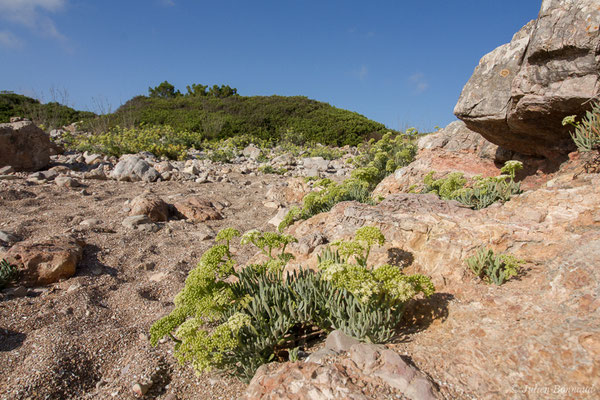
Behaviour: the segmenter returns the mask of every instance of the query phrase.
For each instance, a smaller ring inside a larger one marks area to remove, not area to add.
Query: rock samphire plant
[[[524,261],[519,259],[512,255],[508,254],[495,254],[493,250],[482,247],[472,256],[466,259],[466,264],[473,273],[481,279],[488,283],[493,283],[497,285],[501,285],[512,277],[518,275],[520,269]]]
[[[6,287],[9,283],[17,278],[17,266],[10,264],[7,260],[3,259],[0,262],[0,289]]]
[[[592,106],[591,110],[587,111],[585,117],[580,121],[575,121],[576,116],[574,115],[563,118],[562,124],[565,125],[569,124],[575,127],[575,131],[571,133],[571,136],[576,145],[578,150],[582,152],[588,152],[596,149],[600,150],[600,102],[595,102]]]
[[[504,202],[509,200],[512,196],[521,192],[520,183],[515,181],[515,176],[517,171],[523,168],[521,161],[511,160],[505,163],[501,170],[501,175],[494,177],[484,178],[480,176],[474,177],[470,186],[466,186],[467,182],[462,173],[456,172],[452,173],[445,177],[437,180],[433,178],[435,171],[432,171],[424,177],[424,187],[422,193],[436,193],[440,198],[448,200],[455,200],[474,209],[481,209],[489,206],[498,201]]]
[[[228,243],[241,233],[231,228],[220,231],[216,239],[219,243],[203,254],[197,267],[189,273],[184,288],[175,298],[175,308],[171,313],[157,321],[151,328],[151,344],[156,345],[161,338],[168,336],[175,341],[175,354],[180,362],[189,362],[198,373],[214,368],[233,373],[246,380],[250,379],[259,366],[270,361],[294,358],[303,344],[334,329],[339,329],[362,340],[378,343],[389,341],[393,337],[407,302],[420,293],[429,296],[435,291],[429,278],[422,275],[404,275],[399,267],[388,265],[369,267],[367,261],[372,245],[382,245],[385,239],[377,228],[363,227],[357,231],[354,240],[337,242],[320,255],[317,271],[302,269],[284,274],[284,267],[292,257],[286,250],[287,245],[296,241],[292,236],[269,232],[249,231],[242,236],[241,244],[251,244],[261,249],[265,262],[238,267]]]

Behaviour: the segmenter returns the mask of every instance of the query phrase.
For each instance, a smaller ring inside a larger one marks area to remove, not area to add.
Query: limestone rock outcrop
[[[571,173],[577,168],[575,160],[566,165],[557,176],[538,189],[525,192],[502,205],[498,204],[479,211],[461,208],[458,204],[441,200],[434,195],[393,194],[375,207],[353,202],[339,203],[328,213],[318,215],[292,226],[287,232],[297,237],[318,233],[329,242],[351,238],[358,227],[366,225],[379,226],[387,240],[385,246],[372,251],[369,265],[388,263],[406,266],[406,273],[421,273],[432,277],[437,293],[429,300],[415,303],[415,309],[407,313],[407,322],[414,330],[421,326],[422,331],[402,347],[424,371],[448,387],[467,387],[486,398],[510,398],[532,386],[592,388],[600,388],[600,339],[596,333],[600,322],[600,303],[596,290],[600,283],[600,178],[599,174]],[[481,246],[488,246],[499,252],[511,253],[527,262],[523,275],[500,286],[487,285],[475,278],[465,265],[465,259]],[[311,253],[294,252],[296,266],[314,266],[318,255],[326,245],[319,245]]]
[[[514,154],[491,143],[475,132],[471,130],[461,121],[455,121],[440,131],[421,138],[418,142],[418,154],[415,161],[385,178],[377,187],[374,192],[375,196],[385,196],[389,194],[408,191],[411,186],[422,184],[424,176],[432,170],[441,175],[454,172],[462,172],[467,178],[476,175],[481,175],[485,177],[498,175],[503,162],[511,159]]]
[[[482,58],[462,92],[454,111],[455,115],[464,121],[469,128],[480,133],[488,140],[505,148],[524,154],[551,157],[566,153],[574,147],[569,134],[569,128],[562,126],[561,121],[565,116],[574,114],[581,115],[591,106],[588,100],[600,94],[600,9],[596,0],[544,0],[537,20],[531,21],[515,34],[511,42],[497,48]]]
[[[21,171],[36,171],[42,169],[48,165],[50,161],[50,156],[54,147],[50,141],[49,136],[32,122],[27,120],[24,120],[16,122],[0,124],[0,167],[10,165],[14,170]]]

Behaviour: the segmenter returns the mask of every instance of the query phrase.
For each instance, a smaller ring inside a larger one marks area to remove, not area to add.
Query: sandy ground
[[[24,180],[0,181],[0,230],[15,234],[21,239],[44,239],[50,236],[71,233],[86,240],[83,260],[73,278],[45,287],[29,289],[27,296],[15,298],[5,290],[0,296],[0,399],[134,399],[133,384],[153,381],[145,399],[239,399],[246,386],[236,379],[212,373],[196,377],[190,367],[179,365],[172,355],[172,342],[166,342],[155,348],[148,343],[149,326],[173,308],[172,299],[182,288],[188,272],[194,267],[202,253],[214,243],[213,239],[204,239],[207,229],[216,232],[222,228],[231,226],[243,231],[254,228],[274,230],[266,223],[277,211],[263,206],[267,190],[275,184],[281,184],[285,179],[275,175],[247,176],[231,174],[231,183],[160,182],[151,184],[108,181],[87,181],[84,188],[66,189],[53,184],[29,185]],[[124,204],[148,188],[169,203],[182,196],[197,195],[226,204],[223,220],[194,224],[184,221],[161,223],[161,229],[155,233],[128,230],[120,224],[126,216]],[[97,226],[85,227],[79,223],[90,218],[101,220]],[[254,251],[241,249],[237,252],[243,261]]]

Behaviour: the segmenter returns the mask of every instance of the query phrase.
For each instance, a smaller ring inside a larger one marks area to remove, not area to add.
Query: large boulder
[[[49,136],[32,122],[27,120],[17,122],[0,124],[0,167],[8,165],[12,166],[15,170],[26,171],[35,171],[45,168],[49,163],[52,150],[54,146],[50,141]]]
[[[486,139],[503,147],[524,154],[535,155],[553,158],[574,148],[569,132],[569,127],[563,127],[561,121],[565,116],[575,114],[580,115],[590,108],[589,100],[600,93],[600,35],[599,31],[600,11],[597,0],[544,0],[537,20],[530,22],[515,34],[511,42],[497,48],[482,58],[474,73],[463,89],[454,112],[471,129],[482,134]]]

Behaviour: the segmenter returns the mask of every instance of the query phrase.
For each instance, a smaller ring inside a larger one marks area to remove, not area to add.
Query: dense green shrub
[[[5,123],[9,122],[11,117],[17,116],[27,118],[31,120],[37,125],[42,125],[45,129],[50,129],[64,126],[81,120],[93,118],[95,115],[90,112],[78,111],[55,102],[50,102],[43,104],[38,100],[21,95],[12,93],[0,93],[0,123]]]
[[[445,177],[435,180],[433,177],[436,171],[432,171],[424,177],[424,187],[420,193],[435,193],[441,198],[448,200],[456,200],[474,209],[481,209],[489,206],[497,201],[508,201],[512,196],[521,192],[520,187],[520,183],[515,182],[515,175],[518,170],[522,169],[522,163],[518,161],[512,160],[506,162],[500,171],[504,174],[494,177],[483,178],[479,176],[474,177],[470,186],[465,186],[467,182],[462,173],[454,172]]]
[[[205,140],[233,137],[243,134],[273,142],[286,141],[300,145],[307,143],[317,143],[340,146],[348,144],[356,145],[372,134],[383,134],[386,130],[385,126],[356,113],[333,107],[326,103],[311,100],[305,97],[261,96],[248,97],[236,95],[224,97],[197,95],[188,95],[169,98],[137,96],[127,102],[111,115],[112,126],[118,125],[125,114],[136,126],[143,123],[147,125],[169,125],[176,131],[189,131],[198,133]]]
[[[493,250],[482,247],[472,256],[466,259],[466,264],[475,275],[486,282],[500,285],[512,277],[518,275],[520,269],[524,261],[517,258],[509,254],[504,254],[496,255]]]
[[[267,362],[292,358],[307,341],[333,329],[339,329],[360,339],[379,343],[387,341],[394,335],[407,301],[420,293],[428,296],[435,290],[429,278],[421,275],[405,276],[399,268],[386,265],[372,269],[364,265],[351,263],[350,257],[366,257],[372,245],[383,243],[383,237],[377,229],[368,227],[357,231],[354,247],[362,249],[361,253],[348,253],[338,264],[329,258],[321,258],[318,273],[304,269],[288,274],[281,272],[292,256],[285,252],[286,246],[296,240],[290,236],[267,232],[250,231],[242,236],[242,244],[251,243],[258,247],[265,256],[266,262],[237,268],[228,243],[240,233],[230,227],[217,235],[218,244],[204,253],[197,267],[189,273],[184,289],[175,298],[175,309],[168,315],[157,321],[151,328],[151,342],[155,346],[162,337],[169,336],[176,341],[176,356],[180,362],[189,362],[198,373],[215,368],[234,373],[247,380],[251,378],[258,367]],[[336,244],[340,249],[348,247],[341,242]]]
[[[17,267],[9,263],[3,258],[0,262],[0,289],[4,288],[6,285],[17,278]]]
[[[569,124],[575,127],[575,131],[571,135],[572,138],[576,145],[578,150],[582,152],[587,152],[596,149],[600,149],[600,102],[595,102],[592,106],[591,110],[586,112],[586,114],[581,121],[575,122],[575,115],[565,117],[562,122],[563,126]]]

